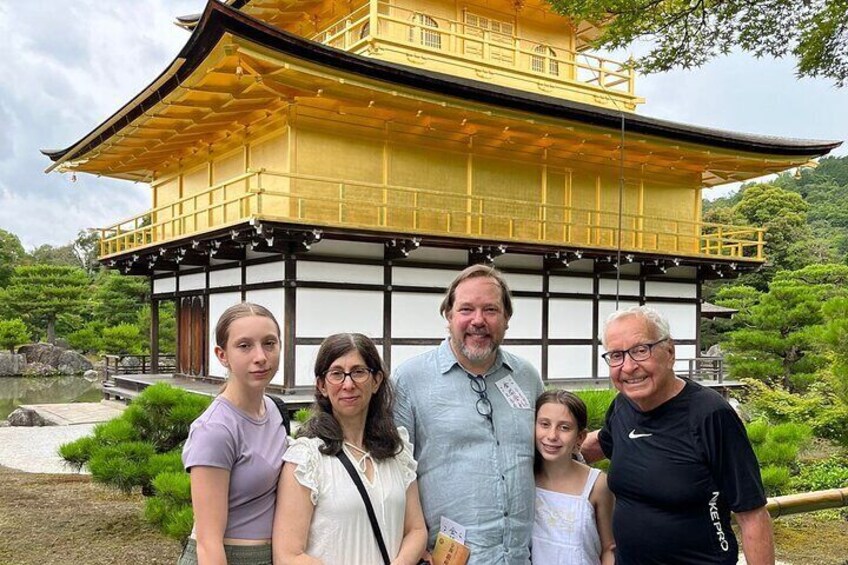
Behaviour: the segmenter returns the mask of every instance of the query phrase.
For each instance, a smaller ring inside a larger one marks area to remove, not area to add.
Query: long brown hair
[[[544,392],[537,398],[535,412],[537,417],[540,409],[543,405],[551,403],[560,404],[566,407],[570,412],[574,418],[579,432],[585,431],[588,424],[588,411],[585,402],[575,394],[569,391],[558,389],[552,389]],[[534,472],[539,473],[542,468],[543,460],[537,449],[534,454]]]
[[[365,423],[363,445],[377,461],[397,455],[402,448],[400,437],[394,424],[393,413],[394,396],[386,368],[373,341],[365,335],[358,333],[342,333],[329,336],[322,343],[317,354],[314,371],[316,379],[315,400],[310,418],[298,432],[298,437],[317,437],[324,441],[324,446],[320,449],[322,453],[334,456],[341,451],[344,440],[342,428],[335,416],[329,398],[321,394],[318,384],[325,378],[324,374],[338,358],[354,351],[359,353],[367,366],[374,374],[381,373],[382,382],[375,394],[371,397]]]

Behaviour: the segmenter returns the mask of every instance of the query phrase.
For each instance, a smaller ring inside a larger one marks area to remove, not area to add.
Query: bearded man
[[[534,402],[544,389],[539,374],[528,362],[501,349],[512,311],[512,301],[508,287],[502,275],[492,267],[476,265],[463,270],[450,284],[439,310],[448,323],[449,336],[437,348],[409,360],[397,368],[393,377],[396,396],[395,421],[409,431],[414,448],[421,499],[429,534],[429,545],[431,549],[442,524],[464,532],[464,542],[471,552],[470,565],[526,565],[529,561],[529,546],[534,516]]]

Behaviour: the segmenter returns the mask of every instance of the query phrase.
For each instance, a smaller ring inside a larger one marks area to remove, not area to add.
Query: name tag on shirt
[[[522,390],[512,376],[508,376],[495,383],[496,385],[512,408],[521,409],[531,409],[531,405],[528,399]]]

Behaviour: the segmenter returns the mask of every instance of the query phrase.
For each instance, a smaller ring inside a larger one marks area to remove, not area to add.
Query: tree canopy
[[[554,10],[577,21],[588,21],[602,28],[597,45],[615,48],[625,47],[640,39],[650,40],[654,45],[647,55],[637,60],[637,67],[646,72],[697,67],[737,46],[755,56],[795,57],[798,77],[825,77],[841,87],[848,81],[848,0],[765,0],[753,2],[741,0],[699,1],[667,0],[548,0]]]

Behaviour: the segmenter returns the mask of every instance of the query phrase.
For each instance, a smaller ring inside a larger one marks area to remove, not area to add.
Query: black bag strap
[[[385,565],[390,565],[390,560],[372,504],[359,475],[346,453],[342,450],[336,455],[349,474],[357,488],[362,498],[381,554]]]
[[[286,435],[291,435],[291,425],[289,413],[285,403],[281,398],[271,395],[267,395],[276,405],[281,415],[282,419],[282,423],[286,431]]]

